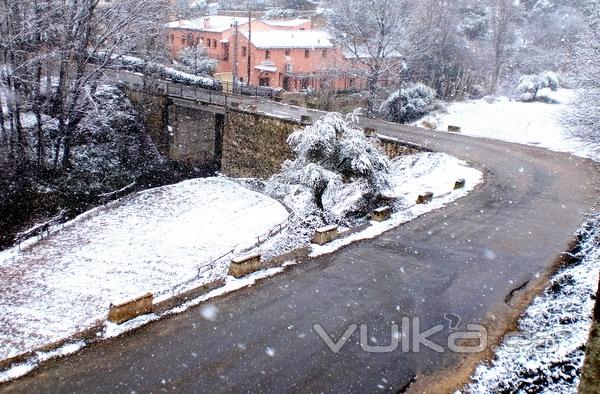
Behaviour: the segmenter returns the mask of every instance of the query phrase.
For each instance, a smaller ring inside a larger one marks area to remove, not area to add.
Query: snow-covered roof
[[[297,30],[291,31],[271,30],[269,31],[253,31],[251,41],[254,46],[258,48],[333,48],[330,35],[327,32],[318,30],[309,30],[301,31]],[[240,32],[247,38],[249,34],[245,31]]]
[[[287,19],[267,20],[263,20],[263,22],[269,25],[277,27],[293,27],[302,25],[311,22],[309,19],[305,19],[296,18],[292,19]]]
[[[240,25],[248,22],[248,18],[242,17],[235,17],[219,15],[204,17],[188,20],[181,20],[170,22],[166,24],[167,28],[179,28],[183,29],[222,33],[231,28],[232,25],[236,22]]]

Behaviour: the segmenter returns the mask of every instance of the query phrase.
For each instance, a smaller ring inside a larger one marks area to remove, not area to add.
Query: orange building
[[[312,29],[312,22],[306,19],[264,20],[224,16],[211,16],[193,20],[174,21],[168,24],[170,49],[173,56],[186,47],[201,45],[206,47],[211,58],[218,60],[218,66],[215,77],[224,81],[233,81],[234,62],[236,57],[235,50],[237,45],[238,80],[253,85],[277,87],[290,91],[331,89],[336,90],[354,87],[357,83],[350,78],[335,76],[330,72],[334,65],[339,68],[344,60],[341,51],[334,46],[327,32]],[[237,22],[237,33],[234,27]]]

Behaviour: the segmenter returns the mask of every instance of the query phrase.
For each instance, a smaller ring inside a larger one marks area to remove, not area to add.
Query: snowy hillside
[[[555,103],[533,102],[527,103],[502,97],[491,100],[484,99],[453,103],[447,108],[447,112],[436,112],[422,119],[414,124],[421,126],[424,121],[435,125],[437,130],[446,131],[449,125],[460,126],[462,134],[544,147],[552,150],[572,153],[585,157],[594,157],[592,150],[585,142],[570,135],[563,125],[561,118],[570,105],[576,98],[577,91],[562,88],[555,93],[546,88],[539,93],[557,102]]]
[[[0,360],[59,339],[92,325],[97,319],[105,316],[110,302],[120,298],[133,296],[150,291],[159,292],[195,277],[200,268],[205,280],[224,276],[230,251],[254,246],[258,236],[263,235],[287,219],[288,214],[285,208],[275,200],[244,188],[227,179],[210,178],[190,180],[174,185],[144,191],[118,201],[114,204],[93,210],[66,224],[65,228],[21,251],[14,249],[0,252]],[[212,267],[206,266],[227,254]]]

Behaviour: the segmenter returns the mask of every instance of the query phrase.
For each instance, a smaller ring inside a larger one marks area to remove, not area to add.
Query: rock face
[[[62,186],[69,192],[93,194],[110,192],[133,182],[149,170],[155,168],[159,168],[165,165],[165,161],[150,137],[146,132],[138,113],[122,91],[112,86],[105,85],[99,87],[95,95],[97,107],[90,110],[78,127],[72,150],[72,166],[70,171],[65,173]]]

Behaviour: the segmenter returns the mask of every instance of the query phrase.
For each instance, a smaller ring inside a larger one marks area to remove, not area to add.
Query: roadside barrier
[[[313,237],[313,243],[320,245],[323,245],[332,241],[337,238],[339,234],[337,225],[332,225],[323,227],[316,229],[315,233]]]
[[[425,204],[431,202],[433,198],[433,193],[431,192],[426,192],[426,193],[419,195],[416,201],[417,204]]]
[[[152,313],[153,309],[153,299],[154,297],[152,293],[147,293],[132,299],[118,302],[110,304],[108,316],[108,321],[119,324],[137,317],[144,314]]]
[[[454,189],[455,190],[464,188],[466,183],[465,179],[461,179],[463,178],[459,179],[455,182]]]
[[[388,206],[384,206],[378,208],[373,211],[372,216],[372,220],[380,222],[387,220],[391,217],[391,208]]]
[[[239,278],[256,271],[260,269],[261,254],[254,254],[232,259],[229,268],[229,275]]]

